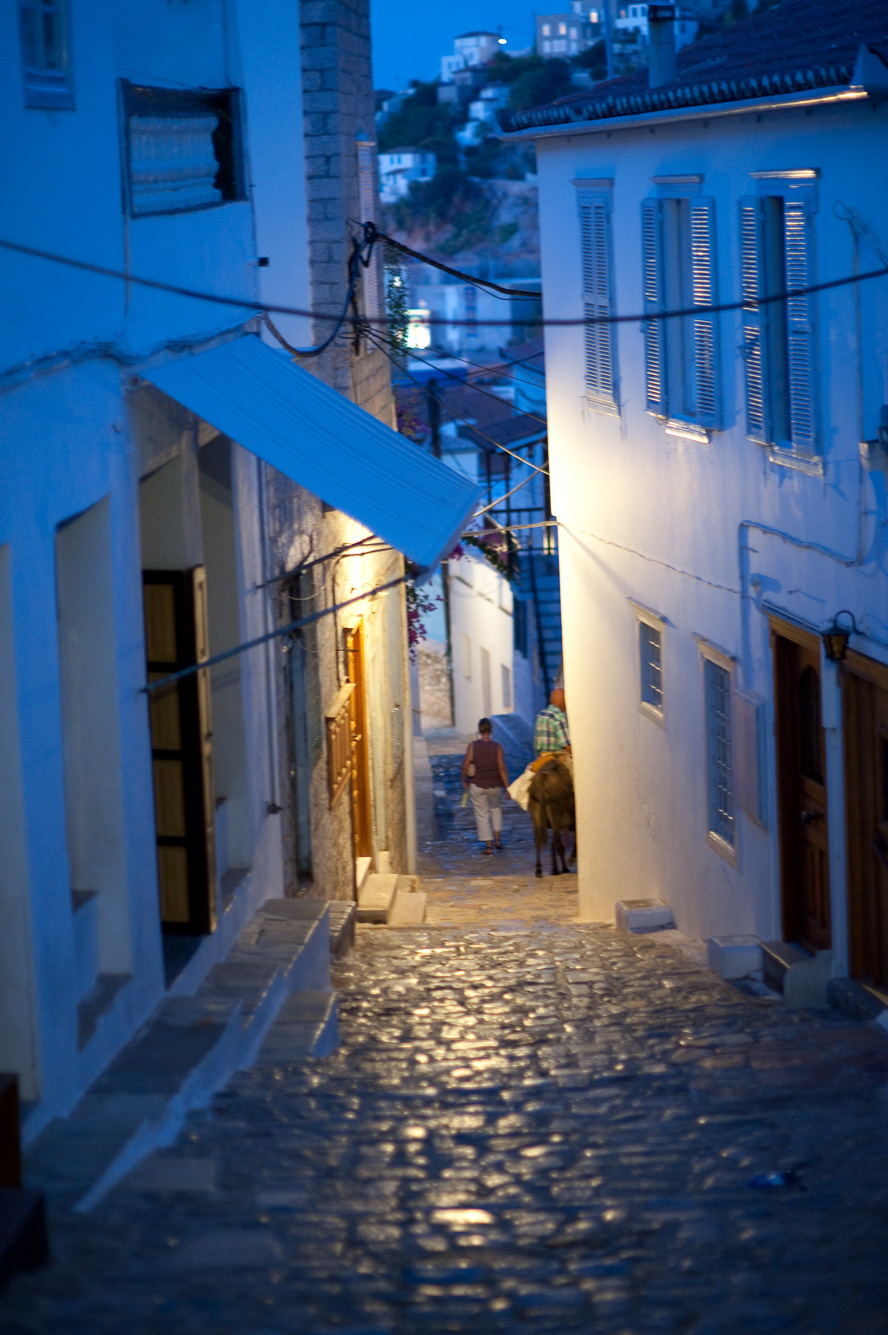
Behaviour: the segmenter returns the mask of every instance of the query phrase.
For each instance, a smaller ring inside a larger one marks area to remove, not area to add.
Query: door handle
[[[800,819],[803,826],[809,826],[823,819],[823,813],[804,809],[800,815]]]

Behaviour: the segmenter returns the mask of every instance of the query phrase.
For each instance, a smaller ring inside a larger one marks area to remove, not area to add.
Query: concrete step
[[[812,958],[808,952],[796,944],[778,941],[762,942],[762,959],[763,979],[766,985],[774,991],[782,993],[784,989],[784,979],[787,972],[792,966]]]
[[[313,1057],[329,1056],[338,1047],[338,1018],[335,994],[327,991],[292,993],[284,1002],[263,1041],[256,1060],[262,1064],[286,1062],[293,1063]]]
[[[370,873],[358,893],[357,908],[357,922],[386,923],[395,894],[399,877],[394,873]]]
[[[354,901],[332,900],[328,905],[330,928],[330,942],[331,958],[342,958],[355,944],[356,908]]]
[[[418,926],[424,922],[427,902],[427,894],[414,886],[403,888],[399,886],[396,890],[393,902],[388,917],[388,926],[393,927]],[[413,877],[405,877],[398,880],[415,881]]]
[[[238,937],[226,960],[211,969],[193,996],[169,996],[67,1117],[53,1121],[35,1140],[24,1158],[27,1185],[43,1189],[55,1204],[84,1213],[151,1151],[174,1140],[190,1110],[204,1106],[235,1072],[252,1064],[272,1024],[293,992],[330,995],[330,954],[329,907],[323,900],[267,900]]]
[[[618,930],[631,933],[642,933],[673,928],[674,922],[671,909],[666,902],[658,898],[618,901],[615,907],[616,925]]]

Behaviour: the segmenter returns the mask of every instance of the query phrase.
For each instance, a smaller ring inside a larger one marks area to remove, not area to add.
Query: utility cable
[[[149,694],[256,647],[280,637],[313,624],[325,617],[357,603],[399,586],[410,579],[410,575],[404,574],[392,580],[367,590],[340,603],[295,620],[235,647],[212,656],[203,661],[182,669],[139,688],[141,692]]]
[[[349,283],[342,310],[332,331],[326,339],[318,345],[310,348],[298,348],[289,343],[276,327],[267,312],[263,312],[263,320],[270,333],[292,356],[306,358],[320,355],[333,343],[348,318],[349,308],[353,305],[360,273],[360,265],[368,266],[374,240],[365,238],[365,242],[360,243],[354,238],[352,242],[352,249],[348,262]],[[368,247],[366,264],[363,260],[362,253],[364,246]]]
[[[437,375],[441,375],[455,381],[461,385],[467,385],[464,378],[419,356],[411,348],[410,353],[412,359],[417,361],[435,371]],[[515,409],[513,405],[508,405],[514,414],[526,417],[538,423],[548,429],[548,420],[526,410]],[[471,388],[475,391],[506,406],[505,401],[498,395],[477,385],[472,385]],[[391,348],[394,342],[391,337],[380,332],[376,332],[376,338],[385,340]],[[405,369],[403,374],[409,374]],[[398,365],[397,360],[393,364]]]
[[[414,250],[386,234],[379,231],[372,222],[364,223],[365,233],[368,228],[372,229],[370,235],[375,239],[383,242],[394,249],[410,257],[459,279],[470,285],[483,288],[494,294],[500,294],[506,298],[517,297],[537,300],[541,299],[541,292],[507,288],[491,281],[472,276],[446,265],[439,261]]]
[[[401,367],[387,346],[371,333],[369,337],[371,342],[396,366],[415,384],[432,398],[449,417],[470,429],[497,449],[525,464],[537,472],[548,475],[548,470],[540,467],[522,458],[519,454],[496,441],[478,428],[446,407],[437,396],[431,393],[425,385]]]
[[[888,276],[887,265],[877,269],[758,297],[753,304],[744,299],[714,304],[624,315],[526,318],[521,323],[537,327],[556,327],[561,328],[630,323],[648,324],[674,318],[717,314],[760,307]],[[0,248],[124,282],[214,304],[237,307],[257,315],[273,313],[317,320],[340,321],[342,316],[297,307],[205,292],[62,255],[0,238]],[[459,320],[430,316],[428,326],[456,328],[502,327],[503,320]],[[363,333],[371,325],[388,326],[388,316],[372,317],[345,317]]]

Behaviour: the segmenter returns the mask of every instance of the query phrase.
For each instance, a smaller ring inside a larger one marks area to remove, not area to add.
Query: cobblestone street
[[[780,1331],[881,1335],[888,1330],[888,1098],[888,1040],[877,1027],[851,1024],[830,1013],[794,1012],[717,980],[672,933],[620,937],[611,927],[576,923],[573,877],[529,883],[509,909],[509,882],[533,871],[517,811],[502,861],[478,856],[462,811],[453,819],[453,758],[435,771],[447,844],[426,851],[423,884],[431,880],[430,923],[415,929],[362,928],[356,948],[336,969],[342,1042],[335,1056],[293,1068],[269,1057],[238,1077],[167,1151],[157,1153],[86,1216],[52,1216],[53,1265],[10,1286],[0,1307],[3,1335],[203,1332],[221,1335],[410,1335],[419,1331],[731,1335]]]

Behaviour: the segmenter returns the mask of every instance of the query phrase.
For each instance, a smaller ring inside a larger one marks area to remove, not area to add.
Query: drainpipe
[[[676,53],[675,30],[676,8],[670,4],[649,4],[648,10],[649,52],[649,88],[655,89],[671,83],[675,79],[676,67]]]

